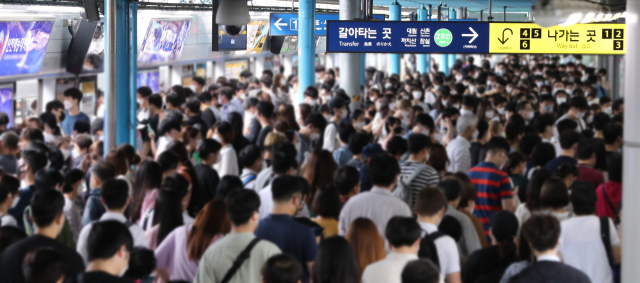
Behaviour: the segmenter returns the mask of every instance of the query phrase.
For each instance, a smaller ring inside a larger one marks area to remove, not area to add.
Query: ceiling
[[[404,7],[419,7],[421,3],[426,6],[430,4],[435,7],[442,3],[442,5],[447,4],[448,7],[467,7],[469,11],[473,11],[476,12],[480,10],[489,8],[489,0],[459,0],[439,1],[427,0],[398,0],[398,3]],[[492,3],[492,11],[498,12],[498,11],[502,12],[504,6],[507,6],[507,11],[524,12],[529,12],[536,1],[534,0],[494,0]],[[388,6],[393,0],[373,0],[375,5]]]

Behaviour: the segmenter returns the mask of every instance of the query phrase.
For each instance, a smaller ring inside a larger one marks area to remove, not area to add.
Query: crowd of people
[[[83,93],[75,87],[64,92],[64,101],[50,101],[41,115],[27,118],[21,126],[7,129],[8,115],[0,112],[0,278],[7,283],[115,282],[276,283],[380,283],[575,282],[612,283],[620,280],[623,117],[624,100],[613,100],[605,70],[583,65],[581,56],[510,56],[457,60],[448,73],[439,72],[434,62],[430,73],[420,74],[410,69],[401,77],[368,67],[363,94],[349,94],[339,87],[339,69],[316,68],[316,84],[300,91],[297,77],[268,70],[258,75],[244,70],[238,79],[221,77],[207,87],[203,78],[195,77],[190,87],[174,86],[165,93],[154,94],[148,86],[137,89],[138,144],[104,148],[102,115],[91,118],[79,110]]]

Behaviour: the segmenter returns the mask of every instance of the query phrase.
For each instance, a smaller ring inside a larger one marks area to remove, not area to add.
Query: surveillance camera
[[[227,34],[232,37],[235,37],[241,34],[244,29],[246,29],[246,26],[244,25],[222,25],[222,27],[226,34]]]

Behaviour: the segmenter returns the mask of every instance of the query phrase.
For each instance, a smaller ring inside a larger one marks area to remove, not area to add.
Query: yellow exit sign
[[[580,24],[564,27],[543,28],[533,23],[490,23],[489,40],[489,53],[532,53],[555,54],[600,54],[623,55],[626,50],[626,35],[625,24],[613,24],[609,23],[597,24]]]

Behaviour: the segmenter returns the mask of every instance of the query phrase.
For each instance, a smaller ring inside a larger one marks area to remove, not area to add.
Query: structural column
[[[360,53],[339,53],[339,74],[340,72],[339,81],[340,87],[352,98],[360,95],[361,75],[362,69],[361,63],[362,59]],[[339,20],[352,20],[360,17],[360,12],[361,4],[360,0],[339,0]],[[359,105],[352,105],[352,109],[359,108]]]
[[[304,91],[307,87],[315,85],[315,13],[316,0],[299,0],[299,19],[298,42],[298,52],[299,56],[298,65],[299,91],[299,101],[303,101]]]
[[[389,54],[389,67],[388,71],[389,75],[394,74],[400,75],[400,54]],[[401,5],[394,1],[389,7],[389,21],[401,21]]]
[[[119,144],[129,142],[129,120],[133,117],[130,117],[129,99],[130,91],[129,78],[130,71],[129,32],[129,3],[125,0],[105,0],[106,9],[105,18],[106,33],[105,38],[105,87],[105,101],[104,134],[104,150],[107,152]]]
[[[640,259],[640,242],[636,239],[640,232],[640,224],[637,220],[636,215],[640,215],[640,206],[636,205],[640,200],[640,190],[634,190],[632,185],[640,183],[640,174],[636,174],[640,166],[640,127],[634,126],[628,126],[624,128],[623,167],[623,184],[626,188],[623,194],[622,205],[622,248],[622,282],[627,283],[637,282],[640,277],[640,269],[636,267]],[[625,77],[624,96],[626,109],[638,109],[640,105],[640,96],[635,92],[640,86],[640,82],[637,78],[640,71],[640,50],[633,47],[640,46],[640,39],[637,35],[626,38],[628,48],[625,57]],[[640,1],[628,1],[627,6],[626,28],[630,31],[637,31],[640,27]],[[624,121],[640,121],[640,111],[628,110],[624,112]]]
[[[416,59],[416,68],[419,73],[422,74],[426,72],[428,63],[427,62],[426,54],[417,54]],[[426,21],[427,19],[427,11],[424,6],[425,5],[421,5],[417,12],[418,16],[418,21]]]
[[[136,149],[137,135],[137,65],[137,2],[131,2],[131,19],[130,26],[131,30],[130,37],[130,83],[130,94],[129,99],[130,105],[129,143]]]

